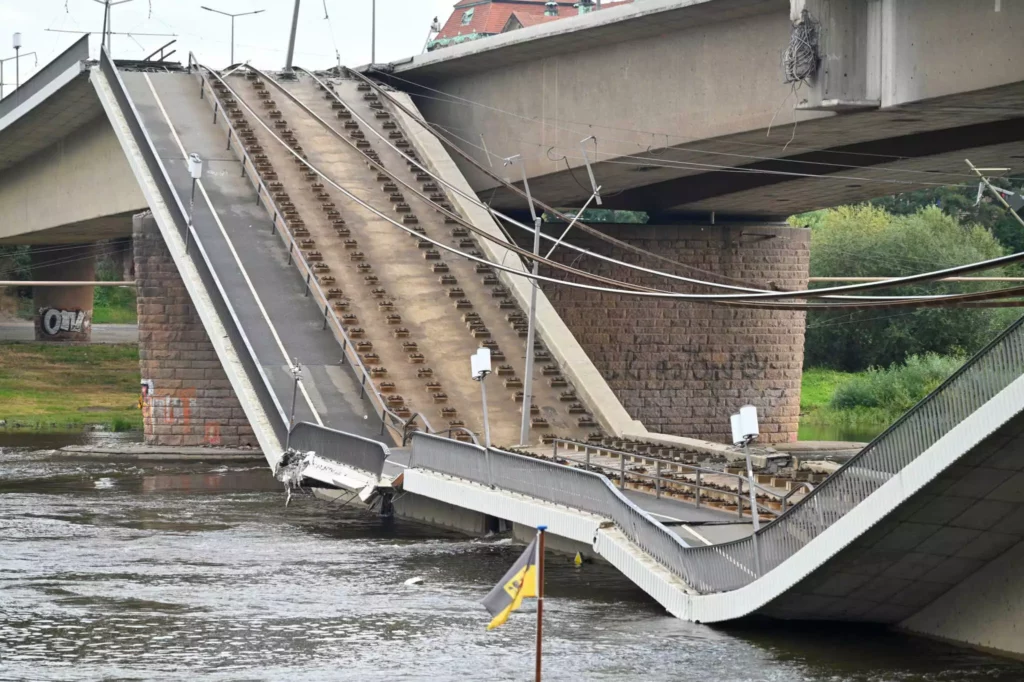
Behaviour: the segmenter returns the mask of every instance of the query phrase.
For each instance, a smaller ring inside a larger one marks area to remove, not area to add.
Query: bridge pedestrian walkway
[[[272,222],[263,206],[258,204],[251,182],[240,174],[237,156],[225,150],[224,130],[212,122],[212,108],[208,100],[200,99],[195,76],[186,74],[123,72],[122,78],[179,197],[192,197],[192,184],[186,159],[189,153],[198,153],[207,167],[195,197],[193,226],[252,343],[254,351],[280,403],[288,409],[294,388],[289,366],[296,358],[303,371],[302,390],[296,402],[296,421],[315,423],[369,437],[380,438],[380,423],[369,400],[359,397],[359,386],[341,364],[342,353],[333,335],[324,329],[323,316],[305,293],[305,285],[295,268],[287,262],[287,252],[272,228]]]

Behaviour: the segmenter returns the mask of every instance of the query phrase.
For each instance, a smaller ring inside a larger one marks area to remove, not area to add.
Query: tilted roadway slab
[[[342,238],[334,234],[290,153],[267,130],[254,122],[252,126],[316,241],[316,245],[358,312],[358,324],[364,328],[389,376],[412,409],[427,414],[437,429],[447,427],[447,418],[439,412],[443,406],[454,407],[468,428],[482,434],[480,387],[470,377],[465,365],[482,341],[474,337],[463,320],[464,313],[476,312],[507,357],[496,364],[512,365],[518,378],[523,378],[525,343],[503,317],[512,310],[502,310],[473,263],[442,251],[442,259],[474,307],[458,309],[433,267],[437,260],[427,260],[415,237],[353,202],[328,184],[324,189],[340,209],[358,249],[364,255],[387,298],[394,301],[402,326],[410,330],[409,337],[395,338],[371,294],[355,264],[348,261]],[[358,152],[336,136],[350,137],[336,118],[329,102],[309,79],[281,83],[335,129],[331,131],[268,83],[273,99],[313,166],[380,212],[401,219],[377,175]],[[520,409],[512,398],[521,387],[501,387],[504,376],[490,379],[489,414],[493,443],[513,443],[519,441]],[[556,433],[582,437],[586,430],[576,426],[564,403],[558,400],[561,389],[548,386],[538,367],[535,392],[540,411]],[[439,241],[459,245],[433,204],[404,191],[404,195],[427,235]],[[402,158],[367,131],[362,132],[379,151],[386,169],[418,189],[420,185]],[[229,83],[268,126],[274,123],[253,93],[252,82],[237,75]],[[431,391],[416,373],[420,367],[430,367],[448,402],[432,405]],[[364,104],[359,114],[366,120],[375,120],[350,80],[337,85],[350,107]],[[424,364],[410,364],[402,343],[413,341],[427,358]]]
[[[265,210],[257,204],[252,186],[240,174],[239,163],[233,153],[225,150],[224,130],[213,124],[210,103],[199,98],[196,77],[187,74],[121,72],[123,80],[179,196],[187,199],[191,194],[191,181],[185,159],[186,153],[198,153],[205,160],[203,183],[210,203],[197,191],[193,222],[216,273],[229,296],[281,406],[288,410],[294,386],[288,367],[292,358],[297,358],[303,369],[303,390],[296,403],[296,421],[321,422],[326,426],[373,438],[380,438],[381,424],[367,398],[359,399],[359,387],[347,368],[339,364],[343,352],[330,331],[323,331],[323,318],[315,303],[304,295],[303,281],[287,260],[286,248],[271,231],[271,221]]]

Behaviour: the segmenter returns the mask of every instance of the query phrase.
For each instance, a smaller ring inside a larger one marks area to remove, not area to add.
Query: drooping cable
[[[478,198],[463,191],[431,171],[424,165],[398,148],[365,122],[358,114],[352,113],[358,120],[369,128],[379,138],[393,150],[400,155],[408,162],[425,172],[438,181],[473,203],[488,210],[520,228],[529,231],[532,235],[533,229],[499,213],[480,203]],[[758,293],[775,293],[762,289],[733,287],[725,285],[717,285],[713,283],[681,277],[658,271],[651,270],[605,257],[600,254],[585,251],[589,255],[627,267],[637,269],[652,274],[673,279],[700,286],[706,286]],[[908,297],[847,297],[821,296],[831,289],[821,288],[823,289],[804,290],[810,295],[807,297],[819,297],[832,299],[877,300],[901,300]],[[344,105],[344,101],[335,93],[329,90],[315,75],[304,69],[298,69],[313,79],[339,102]],[[459,216],[448,211],[441,211],[458,219],[469,228],[474,229],[474,227]],[[538,262],[557,268],[560,264],[554,263],[547,260],[538,258]],[[254,69],[257,73],[273,82],[273,79],[258,70]],[[555,238],[542,234],[542,238],[556,242]],[[894,278],[889,282],[899,284],[901,278]],[[495,239],[486,233],[482,235],[495,242]],[[621,286],[630,286],[625,283],[611,280]],[[524,256],[532,260],[534,255],[530,253]],[[909,297],[916,300],[930,297]],[[409,187],[399,179],[394,178],[404,186]],[[329,128],[331,127],[320,119],[322,124]],[[648,291],[658,291],[660,290],[647,288]],[[508,248],[508,245],[498,242],[502,246]],[[838,290],[841,288],[833,287],[832,289]],[[790,292],[794,294],[803,292]]]
[[[409,234],[424,240],[441,249],[472,261],[490,266],[513,275],[542,282],[603,293],[638,296],[648,298],[683,300],[748,307],[766,307],[799,310],[817,307],[882,307],[944,305],[955,302],[968,302],[1024,295],[1024,286],[994,291],[926,298],[922,297],[912,297],[901,300],[873,302],[817,305],[813,304],[795,304],[771,300],[782,298],[804,298],[803,294],[815,295],[815,291],[795,292],[770,292],[758,295],[729,295],[721,296],[652,291],[643,288],[626,290],[567,282],[513,269],[449,246],[429,237],[415,232],[367,203],[340,185],[288,146],[230,86],[212,69],[201,66],[222,84],[278,144],[283,149],[294,158],[348,198],[381,219]],[[1015,254],[994,261],[1016,258],[1024,258],[1024,254]],[[769,302],[746,300],[742,299],[769,299]],[[959,267],[978,267],[984,264],[973,264]],[[553,264],[564,270],[568,268],[559,264]],[[923,277],[919,275],[907,279]]]

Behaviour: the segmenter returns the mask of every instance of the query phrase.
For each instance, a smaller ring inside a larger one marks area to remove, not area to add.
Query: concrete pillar
[[[94,287],[90,286],[49,286],[33,288],[34,307],[35,339],[39,341],[66,342],[89,342],[91,338],[91,329]],[[49,245],[33,246],[30,251],[32,268],[32,277],[37,280],[58,281],[95,281],[95,245],[90,243],[75,245]]]
[[[222,367],[182,280],[151,214],[136,215],[133,221],[133,241],[137,291],[140,365],[142,384],[144,434],[147,444],[178,446],[214,445],[232,447],[257,445],[252,429]]]
[[[551,284],[542,286],[547,296],[631,416],[652,431],[722,442],[731,441],[729,416],[745,404],[757,405],[761,426],[760,442],[770,444],[797,439],[803,356],[805,313],[799,312],[729,308],[714,305],[596,294]],[[639,226],[635,225],[602,226],[611,236],[702,270],[750,282],[769,289],[798,289],[806,287],[809,264],[809,230],[776,225],[752,224]],[[674,286],[668,281],[560,248],[552,258],[588,271],[632,283],[689,293],[714,293],[711,289],[682,285]],[[576,236],[575,245],[629,263],[703,279],[703,275],[638,256],[592,237]],[[566,274],[541,270],[543,274],[563,280]]]

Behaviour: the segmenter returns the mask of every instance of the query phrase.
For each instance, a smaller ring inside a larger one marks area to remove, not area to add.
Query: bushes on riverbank
[[[1005,254],[1003,246],[983,226],[964,224],[932,205],[909,215],[895,215],[869,205],[841,207],[793,218],[795,223],[811,226],[810,275],[836,277],[905,276],[993,258]],[[871,367],[889,367],[912,355],[934,354],[949,355],[975,352],[1020,315],[1017,309],[950,308],[926,308],[915,310],[844,310],[810,311],[807,316],[805,362],[807,367],[827,367],[847,371],[861,371]],[[922,295],[965,293],[1007,286],[999,283],[940,282],[875,292],[879,294]],[[991,276],[1006,274],[1005,270],[993,269],[980,274]]]
[[[801,403],[803,419],[806,423],[840,426],[876,427],[880,430],[897,419],[937,387],[966,361],[963,356],[944,356],[932,353],[909,356],[904,364],[895,363],[886,368],[873,368],[857,373],[846,373],[822,368],[808,369],[804,375],[804,396]]]

